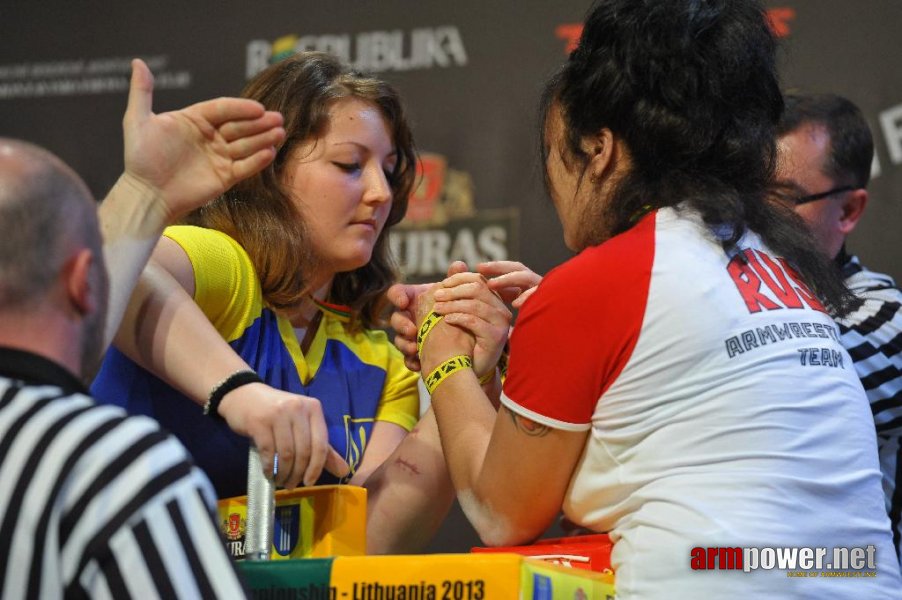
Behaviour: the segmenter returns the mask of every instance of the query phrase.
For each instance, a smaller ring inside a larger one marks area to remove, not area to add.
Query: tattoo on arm
[[[517,414],[510,410],[504,407],[505,412],[508,414],[517,430],[531,437],[542,437],[548,434],[551,429],[547,426],[536,422],[532,420]]]

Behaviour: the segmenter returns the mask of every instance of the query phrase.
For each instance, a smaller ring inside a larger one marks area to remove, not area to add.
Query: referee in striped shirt
[[[848,99],[832,94],[815,95],[788,95],[780,127],[778,180],[786,187],[788,200],[814,233],[824,252],[833,257],[843,273],[846,285],[863,301],[858,309],[838,322],[842,343],[849,353],[869,399],[874,416],[887,510],[891,522],[897,554],[902,552],[902,448],[900,441],[902,427],[902,293],[890,276],[870,271],[862,266],[858,258],[846,252],[845,241],[862,216],[868,200],[867,186],[870,176],[874,150],[871,132],[861,111]]]
[[[225,550],[213,513],[215,498],[212,487],[178,441],[148,418],[127,416],[119,408],[95,405],[82,382],[93,372],[111,335],[104,335],[105,326],[114,330],[132,288],[164,226],[270,162],[284,134],[281,117],[247,100],[218,99],[159,116],[151,112],[152,77],[145,64],[135,61],[125,123],[125,171],[98,211],[86,186],[71,169],[49,152],[24,142],[0,139],[0,598],[242,598],[247,594]]]

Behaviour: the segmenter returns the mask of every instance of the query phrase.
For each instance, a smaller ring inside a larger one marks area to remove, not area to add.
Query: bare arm
[[[247,99],[221,98],[195,104],[184,109],[157,115],[152,112],[153,77],[146,65],[137,59],[132,62],[133,69],[126,112],[123,120],[125,171],[100,205],[99,216],[104,242],[104,253],[110,277],[110,300],[106,326],[106,343],[114,336],[132,290],[164,227],[193,209],[209,201],[236,183],[265,167],[275,157],[275,147],[285,138],[281,115],[264,109],[259,103]]]
[[[204,404],[211,389],[230,374],[250,368],[219,334],[192,298],[194,282],[192,265],[180,246],[167,238],[162,238],[130,301],[115,341],[121,351],[199,404]],[[337,476],[346,475],[348,465],[330,446],[320,403],[316,399],[275,389],[263,384],[243,385],[227,394],[220,405],[219,412],[233,431],[251,438],[259,450],[265,472],[272,473],[274,452],[279,454],[279,468],[275,482],[291,489],[300,483],[313,484],[324,467]]]
[[[527,543],[542,533],[560,511],[566,489],[584,447],[587,434],[553,430],[516,415],[504,407],[496,414],[471,369],[465,369],[446,378],[433,393],[432,399],[446,460],[462,508],[485,543],[491,545]],[[454,300],[443,300],[445,319],[436,326],[425,342],[420,358],[424,371],[428,372],[447,358],[461,354],[471,356],[480,343],[490,346],[493,312],[497,315],[500,299],[488,292],[488,287],[475,285],[467,276],[455,276],[444,282],[445,290],[439,297],[450,296]],[[428,297],[419,305],[418,316],[421,320],[427,311]],[[455,277],[458,283],[466,281],[467,285],[454,285]]]
[[[433,403],[441,432],[442,444],[461,507],[486,545],[508,545],[528,543],[541,535],[559,513],[573,472],[585,445],[586,434],[553,430],[516,415],[503,406],[497,414],[486,407],[488,403],[472,374],[465,372],[449,378],[433,394]]]
[[[430,409],[410,433],[406,435],[390,456],[379,462],[378,468],[367,477],[364,484],[368,491],[367,516],[367,554],[415,553],[422,550],[432,539],[447,514],[454,499],[454,492],[443,455],[434,413]]]

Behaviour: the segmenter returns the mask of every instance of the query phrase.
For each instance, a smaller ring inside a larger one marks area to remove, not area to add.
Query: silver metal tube
[[[255,446],[251,443],[248,465],[247,517],[246,524],[245,551],[245,559],[254,561],[261,560],[269,560],[274,530],[274,509],[275,505],[274,496],[275,487],[272,478],[264,475],[259,453]]]

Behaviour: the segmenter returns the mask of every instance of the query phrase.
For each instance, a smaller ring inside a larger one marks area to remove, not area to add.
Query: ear
[[[613,167],[616,159],[615,144],[614,135],[610,129],[604,128],[594,135],[584,137],[581,146],[584,153],[589,157],[589,161],[587,170],[591,181],[598,181],[604,176],[608,169]]]
[[[68,260],[62,271],[63,283],[66,294],[73,307],[82,316],[87,316],[97,310],[97,303],[95,295],[99,290],[92,289],[91,276],[91,270],[95,268],[93,252],[89,249],[83,248]]]
[[[866,189],[856,189],[849,193],[843,201],[841,207],[841,213],[838,225],[839,230],[843,235],[847,235],[852,232],[863,215],[868,199],[868,193]]]

